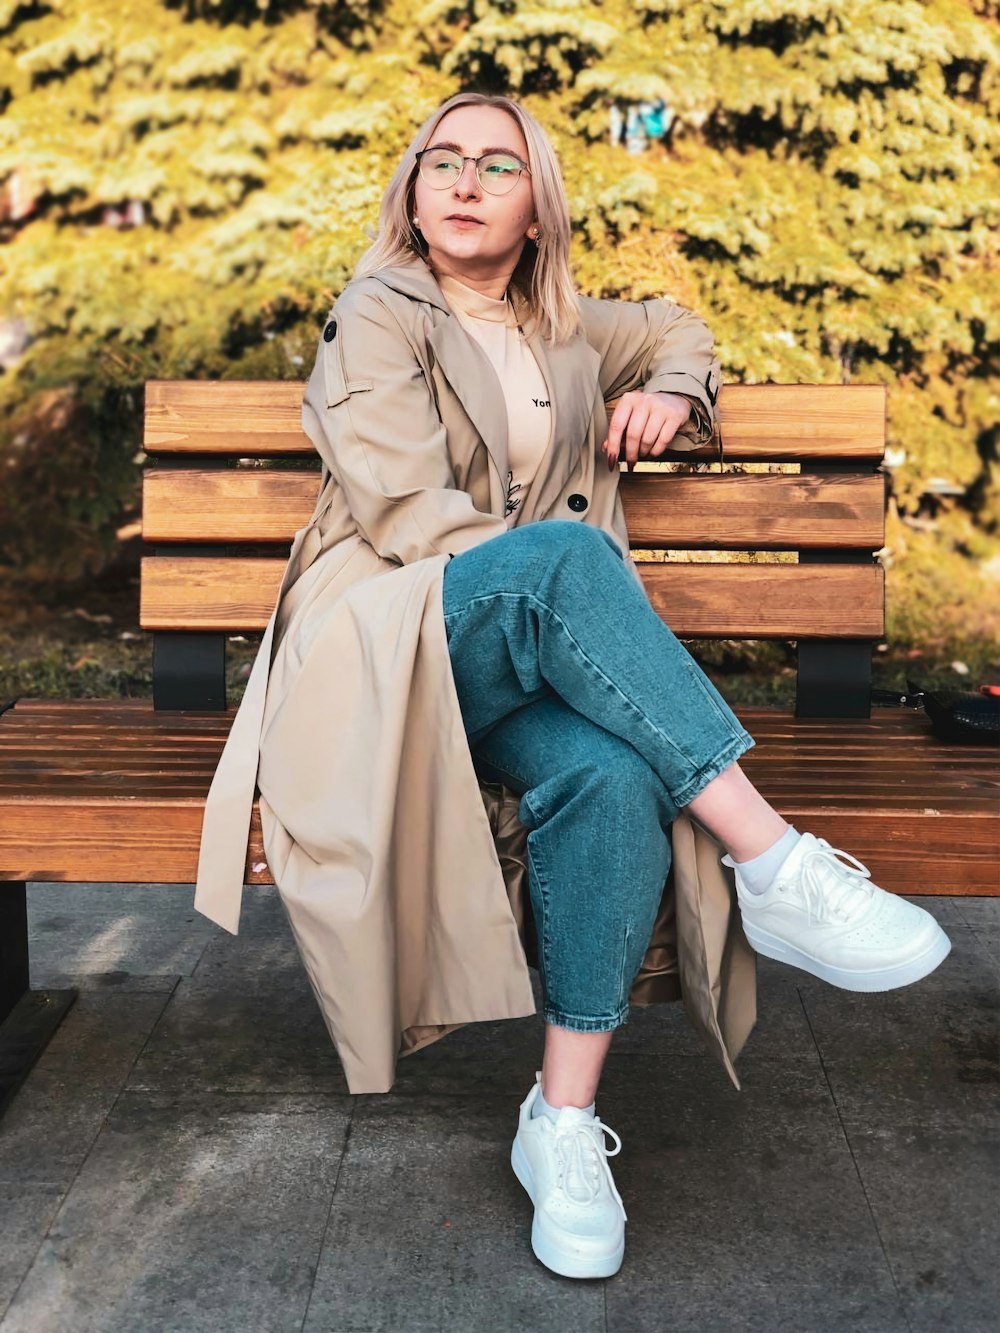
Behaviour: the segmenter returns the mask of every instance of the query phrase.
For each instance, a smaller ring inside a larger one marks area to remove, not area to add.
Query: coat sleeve
[[[508,530],[503,518],[476,509],[469,494],[457,487],[447,445],[447,434],[417,354],[389,308],[373,292],[347,287],[334,306],[319,342],[315,365],[305,390],[301,425],[342,490],[358,530],[380,556],[405,564],[437,554],[457,554]]]
[[[658,299],[633,302],[580,297],[581,313],[588,340],[601,356],[599,378],[604,399],[613,399],[630,390],[663,391],[685,395],[692,403],[692,416],[676,433],[699,445],[712,439],[717,418],[716,403],[721,382],[721,367],[707,323],[698,314],[674,302]]]

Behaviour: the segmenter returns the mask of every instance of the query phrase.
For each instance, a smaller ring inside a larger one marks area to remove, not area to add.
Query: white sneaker
[[[823,839],[806,831],[783,863],[770,887],[759,895],[748,890],[732,858],[724,854],[722,863],[734,869],[738,899],[746,938],[758,953],[805,970],[839,988],[859,992],[885,991],[909,985],[931,973],[951,951],[951,941],[934,917],[926,910],[873,884],[867,866]],[[853,867],[836,858],[846,857]]]
[[[619,1153],[623,1144],[617,1134],[596,1117],[576,1107],[562,1107],[555,1122],[547,1114],[531,1119],[531,1111],[541,1091],[541,1071],[536,1072],[536,1082],[520,1107],[519,1126],[512,1145],[511,1162],[514,1172],[535,1206],[531,1237],[532,1251],[543,1264],[560,1275],[577,1278],[604,1278],[617,1272],[624,1258],[624,1223],[627,1217],[621,1197],[615,1186],[607,1158]],[[605,1148],[604,1133],[610,1134],[618,1146],[611,1153]]]

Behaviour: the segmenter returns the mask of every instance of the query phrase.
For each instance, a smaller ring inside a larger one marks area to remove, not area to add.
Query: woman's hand
[[[618,466],[620,457],[624,453],[630,473],[640,458],[657,457],[665,451],[677,431],[688,419],[692,411],[692,402],[682,395],[661,391],[649,393],[639,390],[624,393],[618,401],[609,423],[608,437],[600,446],[607,456],[609,471]]]

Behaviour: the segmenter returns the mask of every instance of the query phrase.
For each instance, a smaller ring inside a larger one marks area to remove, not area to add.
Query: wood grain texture
[[[880,565],[642,563],[638,567],[654,609],[678,636],[703,638],[726,637],[783,638],[880,637],[884,630],[884,571]],[[142,558],[139,625],[145,630],[223,630],[229,632],[264,629],[273,609],[285,562],[277,559],[208,558],[163,556]]]
[[[183,381],[146,381],[143,448],[149,454],[224,453],[251,456],[277,456],[315,453],[314,448],[301,427],[301,409],[304,384],[298,381]]]
[[[836,458],[881,461],[886,435],[887,386],[879,384],[828,385],[804,384],[732,384],[721,387],[718,400],[719,426],[726,460],[735,461],[771,461]],[[150,381],[146,383],[144,449],[149,454],[225,453],[243,456],[314,455],[314,448],[301,429],[300,416],[304,383],[297,381],[187,381]],[[719,448],[714,442],[694,450],[668,451],[665,458],[715,459]],[[617,398],[607,404],[612,411]]]
[[[884,478],[880,475],[817,476],[714,473],[688,475],[647,472],[623,473],[619,485],[631,544],[634,549],[784,550],[861,548],[873,551],[884,546]],[[144,470],[142,510],[143,537],[146,542],[291,542],[295,532],[311,519],[320,483],[316,473],[238,470],[152,469]]]
[[[220,713],[156,713],[149,701],[56,701],[23,699],[0,718],[0,880],[194,883],[204,799],[236,709]],[[842,847],[866,864],[881,887],[908,894],[999,894],[997,849],[1000,844],[1000,755],[995,748],[952,745],[937,740],[921,711],[881,709],[869,720],[799,719],[780,709],[738,707],[733,710],[758,744],[740,759],[740,766],[787,820]],[[247,856],[247,883],[269,883],[256,805]]]

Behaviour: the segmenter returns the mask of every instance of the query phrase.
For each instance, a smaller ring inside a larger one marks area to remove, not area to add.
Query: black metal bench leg
[[[76,989],[31,991],[29,984],[27,908],[26,882],[0,882],[0,1118],[79,993]]]

